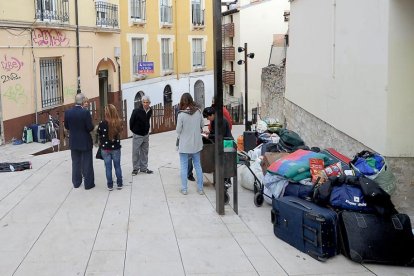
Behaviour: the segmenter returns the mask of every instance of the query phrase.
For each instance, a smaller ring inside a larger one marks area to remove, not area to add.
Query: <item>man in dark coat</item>
[[[148,169],[148,161],[149,141],[150,119],[152,115],[152,110],[150,106],[150,100],[148,96],[142,96],[142,107],[135,108],[132,113],[129,121],[130,129],[133,133],[132,148],[132,156],[133,168],[132,175],[135,176],[140,172],[150,174],[154,172]]]
[[[82,105],[85,97],[81,92],[75,96],[75,106],[64,113],[64,125],[67,130],[69,130],[69,147],[71,151],[72,167],[72,183],[75,188],[79,188],[82,182],[82,175],[84,178],[84,186],[86,190],[88,190],[95,187],[94,178],[92,147],[93,147],[92,140],[90,133],[94,128],[91,115],[89,111],[84,109]]]

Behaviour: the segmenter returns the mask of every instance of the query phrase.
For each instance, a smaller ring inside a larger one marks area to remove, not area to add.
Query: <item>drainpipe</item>
[[[121,88],[121,68],[119,62],[118,63],[119,57],[115,57],[116,62],[118,67],[118,83],[119,97],[119,101],[122,101],[123,98]]]
[[[78,6],[78,0],[75,0],[75,14],[76,32],[76,41],[77,65],[77,92],[78,94],[81,93],[80,82],[80,58],[79,39],[79,25]]]
[[[37,84],[36,77],[37,79],[36,72],[36,62],[33,49],[33,32],[34,31],[30,30],[31,42],[32,49],[31,47],[31,49],[33,61],[33,74],[34,90],[34,94],[35,112],[35,123],[38,124],[38,114],[37,97]]]

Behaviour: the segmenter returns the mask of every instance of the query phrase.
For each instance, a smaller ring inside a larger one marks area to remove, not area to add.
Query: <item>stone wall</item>
[[[298,133],[309,147],[316,146],[322,148],[332,147],[351,158],[357,153],[363,150],[373,150],[318,118],[291,102],[284,98],[284,91],[285,83],[284,68],[274,66],[270,66],[262,70],[262,97],[261,118],[270,117],[279,118],[287,128],[292,130]],[[396,177],[397,190],[391,198],[399,211],[409,214],[414,225],[414,158],[393,158],[385,157],[389,166]]]
[[[285,88],[285,67],[282,67],[273,65],[269,65],[269,66],[262,69],[262,74],[261,78],[262,82],[262,93],[261,97],[262,101],[260,111],[261,118],[271,117],[280,120],[278,121],[284,123],[284,117],[283,104]]]

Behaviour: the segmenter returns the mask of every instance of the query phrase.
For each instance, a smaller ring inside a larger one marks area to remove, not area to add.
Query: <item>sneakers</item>
[[[153,171],[148,169],[141,171],[142,173],[151,174],[153,173]]]
[[[137,175],[139,171],[134,169],[132,172],[132,175],[135,176]]]
[[[181,194],[186,195],[187,195],[187,191],[181,189],[179,190]]]
[[[190,175],[190,177],[189,175],[187,179],[190,181],[195,181],[195,179],[193,175]]]
[[[117,190],[121,190],[123,188],[122,184],[121,186],[117,186]]]
[[[199,195],[204,195],[204,191],[202,190],[200,190],[198,191]]]
[[[113,187],[108,187],[108,189],[107,187],[108,191],[112,191],[113,189]]]

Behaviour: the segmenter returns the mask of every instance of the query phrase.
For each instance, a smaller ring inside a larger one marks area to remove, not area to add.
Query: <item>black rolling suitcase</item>
[[[331,210],[317,205],[311,202],[292,196],[286,196],[272,200],[272,221],[274,225],[274,232],[276,236],[301,251],[320,261],[324,261],[328,258],[337,254],[337,213]]]
[[[250,150],[254,149],[257,145],[257,141],[256,132],[254,131],[244,131],[243,133],[244,151],[247,152]]]
[[[409,217],[405,214],[398,214],[387,217],[380,216],[376,214],[369,214],[347,211],[343,211],[339,213],[339,227],[341,248],[342,254],[354,261],[360,263],[376,263],[394,265],[414,266],[414,240]]]

